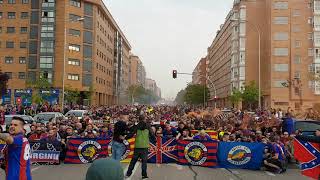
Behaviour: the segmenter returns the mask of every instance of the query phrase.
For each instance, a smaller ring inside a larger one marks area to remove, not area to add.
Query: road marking
[[[178,170],[182,170],[183,168],[183,166],[182,165],[174,164],[168,164],[168,166],[176,167]]]
[[[266,171],[265,172],[267,175],[275,177],[276,175],[270,172]]]
[[[241,174],[237,171],[230,171],[234,174],[238,175]]]
[[[31,168],[31,172],[35,171],[41,168],[43,166],[40,166],[36,167],[32,169]]]
[[[137,170],[140,166],[140,162],[137,162],[134,169],[133,170],[133,171],[130,177],[126,178],[126,180],[131,180],[131,179],[134,175]],[[125,177],[128,170],[130,164],[127,164],[129,165],[125,168],[123,174],[124,172],[124,175]]]

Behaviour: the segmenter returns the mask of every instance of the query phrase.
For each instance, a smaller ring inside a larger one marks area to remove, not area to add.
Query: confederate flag
[[[301,166],[302,174],[309,177],[316,179],[318,179],[320,175],[320,145],[317,143],[312,143],[295,139],[294,142],[294,155],[297,160],[301,163]]]

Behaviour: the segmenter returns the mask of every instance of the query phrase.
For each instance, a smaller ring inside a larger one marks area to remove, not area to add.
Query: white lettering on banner
[[[251,159],[252,154],[250,149],[249,148],[245,146],[239,145],[234,147],[229,151],[227,161],[231,163],[232,164],[240,166],[241,165],[247,164]]]
[[[46,151],[41,152],[37,151],[39,152],[32,152],[31,155],[31,160],[36,162],[40,160],[50,160],[59,161],[60,152],[57,152],[59,151],[53,153],[49,151],[45,152]]]

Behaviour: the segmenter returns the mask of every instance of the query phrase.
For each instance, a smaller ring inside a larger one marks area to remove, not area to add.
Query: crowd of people
[[[30,126],[31,131],[25,134],[29,141],[42,140],[55,141],[59,141],[66,147],[69,138],[73,137],[96,138],[114,138],[114,141],[121,143],[124,138],[118,138],[123,135],[119,133],[114,127],[115,122],[121,121],[125,122],[128,135],[133,126],[137,125],[142,116],[150,126],[152,133],[158,137],[173,138],[185,140],[212,140],[205,130],[213,130],[217,132],[219,141],[230,142],[261,142],[265,144],[264,157],[264,161],[262,166],[268,170],[279,173],[285,172],[287,163],[295,163],[293,152],[293,142],[294,136],[302,134],[300,131],[294,131],[292,127],[285,125],[284,119],[290,119],[293,115],[293,111],[289,108],[285,111],[273,109],[253,112],[236,110],[232,110],[224,112],[217,109],[182,106],[136,106],[124,105],[108,107],[104,106],[98,107],[68,106],[63,110],[66,112],[71,109],[85,109],[89,111],[81,119],[71,115],[65,119],[52,119],[46,124],[42,122],[33,122]],[[59,105],[47,106],[22,108],[10,106],[6,107],[0,106],[0,122],[4,122],[4,115],[9,114],[24,114],[31,112],[30,109],[36,109],[35,113],[46,111],[60,111]],[[320,137],[320,129],[317,132]],[[191,132],[197,130],[196,134]]]

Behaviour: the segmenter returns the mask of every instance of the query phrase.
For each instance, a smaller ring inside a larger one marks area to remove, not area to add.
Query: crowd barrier
[[[180,140],[157,137],[155,142],[150,143],[148,158],[148,163],[176,163],[182,165],[188,165],[215,168],[219,167],[228,168],[256,169],[260,169],[262,163],[264,146],[262,143],[227,142],[219,142],[215,140],[207,141],[192,141]],[[69,164],[80,164],[93,162],[95,159],[104,158],[112,155],[112,140],[109,139],[70,138],[72,139],[68,139],[66,156],[64,163]],[[31,153],[31,163],[37,163],[48,164],[52,165],[60,163],[59,158],[61,150],[61,143],[57,141],[53,142],[43,141],[30,142],[32,152]],[[135,139],[130,139],[125,141],[126,149],[122,157],[122,162],[129,162],[133,156]],[[0,143],[0,150],[5,146],[4,143]]]

